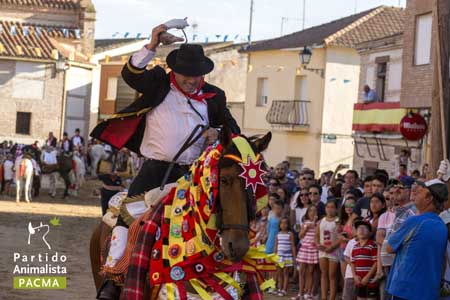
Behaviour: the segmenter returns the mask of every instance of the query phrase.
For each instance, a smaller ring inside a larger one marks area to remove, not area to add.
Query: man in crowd
[[[411,197],[417,208],[418,215],[407,218],[394,234],[388,238],[387,252],[397,254],[388,277],[387,290],[394,300],[409,299],[434,300],[438,298],[443,264],[447,240],[447,228],[438,214],[442,211],[444,202],[448,199],[448,190],[446,185],[437,178],[426,182],[417,181],[413,186]]]
[[[354,216],[359,216],[363,218],[367,218],[370,205],[370,198],[372,194],[377,193],[383,193],[384,190],[387,183],[387,178],[380,174],[378,174],[372,177],[368,175],[364,181],[364,197],[360,198],[357,202],[354,208]],[[369,187],[369,182],[370,184],[370,190]]]
[[[47,140],[46,139],[45,144],[48,146],[52,146],[50,147],[56,148],[57,144],[57,140],[55,136],[54,138],[53,132],[49,132]]]
[[[65,132],[63,134],[63,139],[61,141],[61,148],[63,152],[68,153],[72,152],[73,150],[73,145],[71,140],[69,139],[68,134],[69,133]]]
[[[369,85],[366,84],[363,89],[364,95],[364,103],[366,104],[370,103],[379,102],[379,98],[375,90],[371,89]]]
[[[84,139],[80,134],[80,129],[78,128],[76,128],[75,133],[71,140],[73,147],[77,147],[75,148],[80,149],[84,147]]]
[[[275,178],[279,180],[280,184],[280,185],[284,190],[288,192],[288,197],[289,197],[295,193],[296,187],[294,180],[290,178],[288,178],[287,173],[288,171],[286,167],[286,164],[282,163],[279,163],[275,168]]]

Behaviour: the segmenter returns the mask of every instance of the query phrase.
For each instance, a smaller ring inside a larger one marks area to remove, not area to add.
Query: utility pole
[[[439,165],[440,160],[444,158],[449,158],[450,136],[450,118],[448,114],[450,107],[450,99],[449,70],[449,37],[450,31],[449,24],[450,0],[434,0],[433,7],[433,23],[435,34],[435,52],[433,84],[431,115],[431,170],[436,171]]]
[[[303,4],[302,17],[302,30],[306,29],[305,28],[305,24],[306,12],[306,0],[303,0]]]
[[[250,47],[251,43],[252,26],[253,10],[254,0],[250,0],[250,12],[249,25],[248,42],[248,47]]]

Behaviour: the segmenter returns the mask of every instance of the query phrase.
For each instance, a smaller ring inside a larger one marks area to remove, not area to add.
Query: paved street
[[[3,254],[0,258],[0,299],[17,300],[66,299],[76,300],[95,299],[95,289],[92,278],[89,259],[89,243],[90,233],[99,220],[101,214],[98,199],[92,195],[92,191],[99,184],[94,181],[87,181],[83,187],[78,197],[74,197],[64,200],[47,196],[46,190],[41,190],[41,196],[35,199],[29,204],[23,202],[16,204],[15,199],[0,195],[0,238],[3,242],[2,247]],[[26,266],[27,263],[14,262],[14,253],[28,256],[47,253],[51,256],[56,252],[60,255],[67,255],[67,262],[60,265],[67,267],[67,288],[63,290],[38,290],[39,298],[36,297],[36,290],[13,289],[13,273],[15,265]],[[28,246],[28,225],[30,221],[34,228],[41,223],[48,224],[53,217],[59,217],[61,226],[50,226],[50,232],[46,238],[52,249],[48,250],[41,238],[32,236]],[[280,299],[290,299],[290,297],[282,297],[267,295],[267,299],[271,300]]]

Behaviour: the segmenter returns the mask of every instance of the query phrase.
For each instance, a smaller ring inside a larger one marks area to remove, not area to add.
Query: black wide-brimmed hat
[[[167,64],[171,70],[177,73],[187,76],[201,76],[209,73],[213,70],[214,66],[213,61],[204,55],[203,47],[199,45],[193,44],[182,44],[179,49],[174,50],[170,52],[166,59]]]

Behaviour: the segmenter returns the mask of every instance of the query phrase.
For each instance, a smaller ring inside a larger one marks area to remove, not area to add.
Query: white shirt
[[[63,140],[63,150],[68,152],[70,149],[70,142],[69,140],[65,140],[64,142]]]
[[[7,180],[12,180],[14,177],[14,170],[13,172],[14,163],[10,160],[6,160],[3,165],[4,171],[4,179]]]
[[[344,251],[344,256],[345,256],[351,259],[352,257],[352,253],[353,249],[357,242],[355,238],[350,240],[349,240]],[[352,273],[350,264],[347,264],[345,274],[345,278],[353,278],[353,273]]]
[[[74,136],[72,140],[73,146],[81,146],[82,144],[80,136]]]
[[[196,113],[188,103],[187,98],[172,85],[170,90],[164,101],[146,114],[146,127],[140,149],[141,154],[147,158],[165,161],[171,161],[176,154],[197,125],[201,124],[208,125],[208,113],[206,101],[191,100],[192,105],[199,112],[203,119]],[[200,138],[195,144],[190,147],[178,158],[177,163],[184,164],[190,164],[200,156],[205,138]],[[134,54],[131,59],[131,63],[135,66],[141,68],[145,67],[156,53],[143,47],[140,51]]]
[[[44,151],[42,155],[43,157],[43,159],[42,159],[45,164],[52,165],[57,164],[57,152],[58,151],[54,150],[50,152]]]

